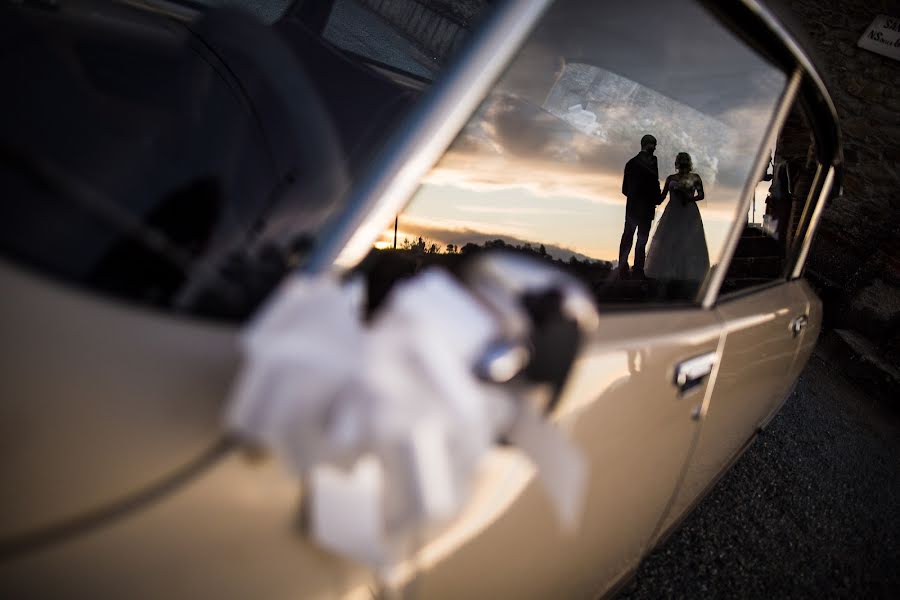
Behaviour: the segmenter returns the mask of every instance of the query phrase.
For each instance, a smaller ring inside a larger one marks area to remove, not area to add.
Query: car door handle
[[[802,331],[808,323],[808,316],[804,314],[799,316],[795,318],[790,322],[789,327],[793,337],[797,337]]]
[[[686,360],[676,365],[674,372],[674,383],[678,389],[680,394],[684,394],[694,388],[700,385],[703,381],[711,372],[716,363],[717,356],[716,352],[710,352]]]

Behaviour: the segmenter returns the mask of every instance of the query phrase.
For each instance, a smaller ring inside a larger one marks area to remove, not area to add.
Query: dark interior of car
[[[311,242],[317,227],[338,208],[342,195],[394,124],[412,105],[420,91],[398,83],[330,46],[290,13],[270,27],[242,12],[213,8],[191,22],[121,4],[78,2],[0,6],[0,71],[7,93],[0,95],[0,182],[7,199],[0,244],[4,256],[39,272],[115,297],[161,309],[227,320],[245,319]]]

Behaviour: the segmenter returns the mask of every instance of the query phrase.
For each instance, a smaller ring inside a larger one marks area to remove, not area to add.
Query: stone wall
[[[843,136],[846,171],[843,196],[832,201],[825,211],[809,260],[808,275],[819,286],[826,303],[826,316],[831,326],[854,329],[871,340],[897,364],[900,327],[900,160],[900,62],[857,47],[857,42],[876,15],[883,14],[900,19],[900,2],[883,0],[849,2],[845,0],[794,0],[787,3],[797,22],[809,37],[816,60],[825,78],[837,107]]]

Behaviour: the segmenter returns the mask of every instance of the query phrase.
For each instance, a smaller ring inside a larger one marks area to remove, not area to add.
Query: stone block
[[[828,32],[829,37],[835,40],[846,42],[854,44],[858,41],[860,35],[852,31],[844,29],[834,29]]]
[[[869,124],[878,126],[885,125],[890,127],[892,131],[886,132],[883,128],[879,127],[879,132],[889,136],[893,139],[898,139],[894,137],[900,129],[900,115],[895,111],[874,103],[872,103],[869,113],[871,120],[875,122]]]
[[[829,358],[828,362],[837,366],[857,385],[864,389],[870,397],[884,403],[888,407],[893,409],[900,408],[899,397],[895,392],[900,384],[900,371],[895,361],[885,359],[883,349],[873,344],[859,333],[849,329],[837,329],[825,333],[817,350]]]
[[[885,108],[894,112],[898,114],[898,119],[900,119],[900,95],[896,92],[891,92],[890,96],[886,96],[883,102]]]
[[[843,55],[848,57],[852,57],[856,56],[857,52],[857,48],[849,43],[844,41],[839,41],[836,46],[837,50]]]
[[[886,284],[882,279],[876,279],[861,289],[853,298],[851,305],[852,314],[848,316],[855,329],[865,334],[871,339],[881,342],[885,341],[895,335],[900,324],[900,291],[897,287]]]
[[[849,134],[857,131],[862,132],[870,130],[870,120],[862,115],[858,117],[845,118],[841,124],[842,130]]]
[[[884,159],[894,164],[900,164],[900,146],[894,145],[885,148],[883,153]]]
[[[882,188],[894,185],[898,183],[896,172],[888,165],[876,163],[872,167],[871,171],[868,175],[868,182],[876,187]]]
[[[871,102],[881,102],[885,97],[886,86],[882,83],[870,80],[862,80],[859,78],[855,78],[847,88],[848,93],[861,100]]]
[[[873,256],[873,263],[880,272],[886,284],[893,286],[900,286],[900,236],[895,232],[885,243],[880,246]]]

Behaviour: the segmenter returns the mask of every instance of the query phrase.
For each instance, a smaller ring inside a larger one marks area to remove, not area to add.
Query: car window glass
[[[426,79],[431,79],[461,48],[470,31],[476,26],[486,7],[484,0],[455,1],[445,0],[407,0],[400,2],[386,2],[382,0],[336,0],[323,33],[325,39],[342,49]]]
[[[690,1],[599,3],[587,0],[561,0],[552,4],[504,75],[424,181],[407,208],[376,243],[377,253],[400,264],[391,272],[409,272],[433,261],[452,262],[446,255],[458,255],[493,247],[507,248],[549,259],[582,277],[602,303],[691,302],[711,268],[718,263],[728,233],[738,216],[738,203],[787,77],[735,38],[698,5]],[[648,236],[646,261],[635,256],[635,242],[621,252],[626,268],[618,269],[623,235],[630,228],[632,239]],[[643,136],[650,134],[657,143],[652,157],[641,153]],[[663,187],[667,196],[658,207]]]
[[[726,297],[731,293],[785,279],[790,251],[798,235],[804,210],[816,170],[814,139],[806,115],[802,110],[799,102],[794,103],[778,135],[775,146],[768,149],[770,159],[765,174],[755,187],[753,200],[747,215],[747,221],[724,279],[720,294]]]
[[[329,5],[325,2],[211,0],[204,4],[69,3],[55,11],[34,3],[0,3],[0,75],[14,94],[0,94],[0,181],[7,207],[0,229],[0,254],[4,259],[102,295],[181,314],[231,320],[244,320],[303,256],[326,220],[342,211],[345,195],[385,140],[419,100],[425,83],[372,65],[325,42],[311,24],[315,15],[300,9]],[[343,24],[362,32],[379,17],[369,12],[369,21]],[[325,11],[330,23],[350,19],[346,13]]]
[[[192,0],[200,5],[218,8],[225,7],[244,11],[252,15],[265,24],[272,24],[285,14],[292,5],[293,0]]]

